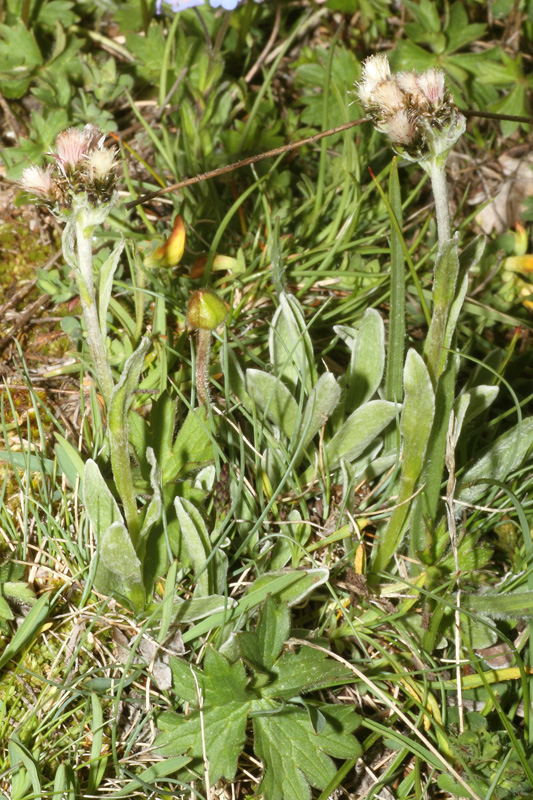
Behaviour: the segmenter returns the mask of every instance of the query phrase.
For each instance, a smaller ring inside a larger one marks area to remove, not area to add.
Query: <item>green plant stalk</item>
[[[83,210],[79,210],[76,214],[75,224],[75,232],[77,252],[77,267],[76,272],[80,294],[80,298],[87,331],[87,341],[92,358],[98,382],[107,408],[114,386],[114,382],[105,351],[105,344],[100,333],[100,325],[94,288],[92,242],[92,237],[94,226],[85,224],[85,215]],[[64,231],[68,235],[69,222]]]
[[[447,433],[450,414],[453,406],[456,371],[454,360],[450,360],[439,381],[436,392],[436,403],[435,414],[426,452],[426,461],[418,482],[424,484],[424,489],[415,499],[411,506],[410,539],[410,556],[415,560],[421,558],[432,564],[432,548],[433,540],[432,531],[435,525],[443,475]],[[418,570],[414,565],[413,574],[417,574]]]
[[[120,414],[110,415],[108,429],[112,469],[116,487],[121,500],[127,527],[133,546],[137,551],[140,529],[139,518],[131,468],[129,444],[128,428]]]
[[[105,350],[105,341],[102,337],[94,284],[92,237],[95,225],[87,223],[86,209],[82,207],[77,209],[74,223],[77,255],[76,274],[80,291],[80,298],[87,331],[87,341],[108,414],[108,428],[113,476],[123,507],[129,533],[135,548],[139,534],[139,525],[136,498],[130,464],[127,418],[123,419],[123,414],[111,412],[111,399],[115,385]],[[65,236],[70,237],[69,222],[65,229]]]
[[[457,255],[457,249],[451,239],[447,187],[446,183],[445,160],[434,158],[425,167],[429,173],[435,200],[438,240],[438,249],[434,272],[432,317],[428,333],[425,350],[427,366],[435,387],[446,362],[446,356],[443,352],[449,313],[455,294],[459,269],[459,261]]]
[[[390,304],[391,308],[389,335],[389,345],[387,357],[385,389],[385,400],[401,403],[403,399],[403,371],[405,340],[405,261],[402,246],[402,237],[391,220],[391,236],[390,240],[391,256],[391,277],[390,284],[391,300]],[[401,194],[396,157],[392,166],[389,184],[389,199],[391,211],[401,232],[402,226],[402,215]],[[396,432],[386,433],[386,443],[391,448],[396,445]]]

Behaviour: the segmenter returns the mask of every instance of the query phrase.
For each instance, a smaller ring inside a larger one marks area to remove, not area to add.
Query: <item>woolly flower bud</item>
[[[40,195],[44,197],[52,195],[53,191],[53,183],[51,173],[49,168],[43,169],[37,166],[31,166],[24,169],[22,173],[21,184],[22,188],[30,193]]]
[[[114,170],[115,162],[116,150],[104,148],[105,149],[97,149],[90,152],[86,159],[86,169],[89,179],[95,181],[99,181],[106,180]]]
[[[379,108],[382,115],[389,116],[405,107],[405,97],[395,80],[391,78],[378,84],[373,91],[374,102]]]
[[[419,76],[418,81],[419,86],[431,109],[437,110],[441,108],[446,99],[445,74],[440,70],[433,68],[426,71]]]
[[[73,168],[79,164],[88,151],[89,142],[85,132],[74,128],[71,128],[64,131],[57,136],[55,144],[56,152],[56,158],[62,166]]]
[[[413,120],[408,113],[406,109],[400,109],[389,118],[383,127],[393,143],[398,145],[407,146],[413,143],[417,135],[417,128]]]
[[[390,78],[391,74],[390,66],[386,54],[375,54],[366,59],[362,66],[362,83],[373,84],[375,85]]]
[[[396,74],[396,80],[399,87],[402,91],[412,99],[417,100],[422,96],[419,84],[419,75],[413,71],[411,72],[401,72]]]

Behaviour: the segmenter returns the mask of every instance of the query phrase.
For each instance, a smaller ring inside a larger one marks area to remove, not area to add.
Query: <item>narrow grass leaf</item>
[[[5,647],[3,652],[0,656],[0,669],[4,667],[17,653],[31,642],[38,633],[41,626],[47,618],[51,607],[51,597],[48,592],[39,598],[17,630],[13,638]]]
[[[12,789],[11,800],[22,800],[26,797],[30,784],[33,790],[34,798],[42,798],[42,789],[37,764],[34,757],[28,748],[14,735],[10,740],[8,744],[8,749],[11,767],[14,771],[12,781]]]
[[[397,225],[392,224],[390,234],[391,262],[390,293],[391,293],[389,331],[385,385],[385,400],[401,403],[403,395],[403,373],[405,342],[405,260],[401,233],[402,229],[402,213],[401,192],[398,172],[397,159],[394,157],[389,180],[389,197],[390,207],[389,214],[393,214]],[[394,445],[392,432],[387,442],[390,446]]]
[[[156,763],[139,773],[138,776],[129,782],[122,789],[107,796],[112,800],[116,798],[132,797],[133,793],[143,789],[148,789],[152,792],[154,782],[164,777],[180,771],[184,767],[191,762],[192,758],[184,755],[167,757],[162,761]]]
[[[99,787],[104,775],[108,759],[106,755],[102,756],[104,722],[102,706],[99,697],[94,691],[91,695],[91,700],[92,716],[90,726],[92,737],[88,782],[88,793],[92,795]]]

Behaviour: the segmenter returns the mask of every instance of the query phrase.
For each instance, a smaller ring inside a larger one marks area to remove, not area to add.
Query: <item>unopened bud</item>
[[[177,215],[175,218],[172,232],[166,241],[152,253],[146,257],[145,262],[148,267],[171,267],[175,266],[180,262],[184,252],[186,238],[185,227],[181,216]]]
[[[222,324],[226,318],[229,308],[228,304],[223,301],[213,290],[207,289],[199,289],[193,293],[190,299],[187,314],[187,322],[191,328],[199,330],[207,330],[212,331]]]

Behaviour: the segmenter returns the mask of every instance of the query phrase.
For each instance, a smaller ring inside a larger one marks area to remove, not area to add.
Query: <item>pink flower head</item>
[[[430,108],[436,110],[440,109],[446,100],[445,75],[443,71],[433,68],[426,71],[419,76],[418,81],[420,89],[427,101]]]
[[[31,193],[43,196],[51,195],[53,190],[53,183],[50,168],[44,169],[37,166],[31,166],[24,169],[22,173],[21,184],[22,188]]]
[[[64,131],[57,136],[55,144],[56,152],[56,158],[63,167],[75,168],[86,154],[90,146],[90,140],[87,136],[85,131],[80,131],[75,128],[71,128]]]

